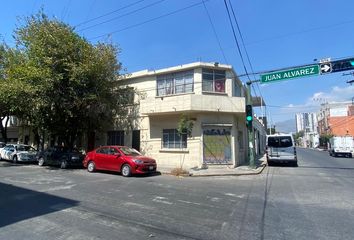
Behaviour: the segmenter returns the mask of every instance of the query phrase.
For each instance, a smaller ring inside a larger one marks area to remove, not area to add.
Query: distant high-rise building
[[[318,126],[316,113],[297,113],[295,117],[296,119],[296,131],[298,132],[302,131],[307,132],[317,132],[317,126]]]

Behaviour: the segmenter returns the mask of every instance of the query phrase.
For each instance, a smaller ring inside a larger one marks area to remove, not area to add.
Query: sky
[[[49,17],[58,19],[74,27],[76,32],[94,44],[98,42],[106,42],[118,45],[121,50],[118,59],[127,73],[147,69],[159,69],[198,61],[207,62],[217,62],[232,65],[237,74],[244,75],[246,69],[248,73],[269,71],[307,64],[317,63],[321,59],[329,58],[333,60],[354,57],[354,17],[352,13],[354,6],[354,0],[320,0],[299,0],[295,1],[285,0],[226,0],[233,20],[232,9],[233,8],[242,37],[237,30],[237,25],[233,22],[235,33],[233,33],[224,0],[101,0],[4,0],[0,9],[0,40],[10,45],[14,45],[13,32],[22,22],[22,18],[36,13],[42,8]],[[263,96],[267,107],[256,109],[256,115],[266,114],[271,125],[294,118],[296,112],[315,112],[321,103],[337,101],[350,101],[354,95],[354,87],[346,82],[354,78],[351,74],[343,76],[343,72],[311,77],[297,78],[292,80],[263,84],[254,83],[252,95]],[[234,35],[236,36],[244,61],[240,56]],[[251,75],[250,80],[258,80],[260,75]],[[242,82],[247,82],[248,77],[241,77]]]

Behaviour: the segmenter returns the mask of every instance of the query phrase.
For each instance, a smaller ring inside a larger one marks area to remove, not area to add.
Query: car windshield
[[[278,136],[276,137],[269,137],[268,140],[268,146],[271,147],[291,147],[292,145],[292,140],[290,136]]]
[[[130,156],[138,156],[142,154],[140,153],[136,150],[132,148],[126,147],[121,147],[119,148],[125,155]]]
[[[21,146],[17,146],[17,151],[32,151],[30,152],[36,151],[33,147],[24,145],[19,145]]]

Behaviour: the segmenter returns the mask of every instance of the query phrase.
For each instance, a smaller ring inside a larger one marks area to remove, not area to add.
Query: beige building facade
[[[197,62],[159,70],[147,70],[136,72],[122,76],[119,80],[121,85],[134,88],[135,92],[134,102],[137,104],[132,115],[136,116],[129,126],[110,130],[108,133],[96,137],[96,145],[114,144],[132,146],[144,154],[157,159],[158,166],[166,168],[198,168],[209,166],[220,165],[234,167],[245,163],[247,159],[247,150],[248,146],[247,131],[245,123],[245,99],[246,89],[233,70],[232,66],[215,63]],[[264,145],[265,133],[264,126],[255,118],[257,153],[262,154]],[[190,134],[180,134],[177,129],[183,115],[193,126]]]

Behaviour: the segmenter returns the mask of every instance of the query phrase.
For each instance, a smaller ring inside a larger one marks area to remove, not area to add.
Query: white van
[[[295,144],[293,138],[293,136],[289,134],[278,134],[274,135],[267,135],[266,146],[266,154],[268,163],[277,163],[275,162],[281,163],[288,162],[286,163],[291,163],[295,166],[297,166],[297,157]]]

